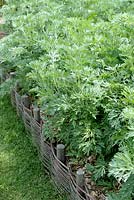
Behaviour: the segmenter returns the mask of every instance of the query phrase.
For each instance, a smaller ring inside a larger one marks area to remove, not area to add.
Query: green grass
[[[5,98],[0,98],[0,200],[61,200],[66,199],[60,197],[55,190],[53,185],[49,177],[45,173],[43,167],[40,162],[38,156],[36,149],[33,147],[32,143],[24,129],[24,127],[20,120],[17,117],[15,112],[10,104],[10,101],[8,97],[3,97]]]

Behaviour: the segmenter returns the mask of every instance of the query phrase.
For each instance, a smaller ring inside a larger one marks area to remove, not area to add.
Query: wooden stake
[[[34,119],[38,122],[40,122],[41,119],[40,114],[40,109],[37,107],[33,109]]]
[[[25,107],[30,108],[30,100],[28,95],[23,95],[22,98],[22,103],[23,103]]]
[[[58,144],[57,147],[57,158],[63,163],[65,163],[65,145],[61,144]]]
[[[77,175],[76,178],[77,185],[83,189],[84,187],[85,182],[84,177],[84,173],[83,169],[79,168],[81,169],[78,169],[76,175]]]
[[[83,169],[82,170],[81,168],[77,170],[76,175],[76,182],[79,187],[84,190],[85,184],[84,172]],[[83,192],[78,188],[78,191],[81,196],[83,196]],[[78,197],[78,199],[79,199],[79,198]]]
[[[16,73],[14,72],[10,72],[10,78],[14,78],[16,75]]]
[[[16,91],[18,92],[20,89],[20,85],[18,81],[16,81],[15,88]]]

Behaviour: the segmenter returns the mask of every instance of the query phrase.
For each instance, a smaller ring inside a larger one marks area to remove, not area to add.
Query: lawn
[[[34,148],[30,139],[25,131],[24,127],[20,120],[17,117],[15,112],[10,104],[9,97],[0,98],[0,157],[0,200],[63,200],[57,193],[51,181],[47,175],[46,175],[42,165],[41,164],[38,157],[38,154],[35,148]]]

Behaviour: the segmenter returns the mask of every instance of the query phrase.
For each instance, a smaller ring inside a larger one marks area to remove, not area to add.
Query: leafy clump
[[[133,52],[134,42],[133,38],[134,32],[134,16],[133,12],[134,6],[134,2],[126,0],[93,0],[65,1],[47,0],[35,0],[29,1],[23,0],[8,0],[6,5],[1,9],[6,21],[5,29],[11,34],[1,40],[0,49],[0,56],[1,64],[6,72],[16,71],[16,80],[18,80],[24,93],[30,93],[41,107],[45,114],[44,134],[46,139],[59,141],[66,144],[68,154],[71,158],[84,159],[83,166],[87,161],[87,157],[93,154],[96,158],[95,163],[90,163],[93,167],[93,176],[96,181],[103,177],[105,181],[109,176],[113,176],[120,183],[127,181],[134,171],[134,164],[133,157],[134,151],[133,146],[134,98],[134,87],[133,83],[134,77],[134,50]]]
[[[130,176],[127,181],[128,182],[125,182],[122,186],[122,188],[121,188],[119,193],[118,194],[114,194],[114,193],[109,195],[108,198],[108,200],[122,200],[126,199],[128,200],[132,200],[134,196],[134,183],[133,185],[134,181],[134,175],[130,175]]]

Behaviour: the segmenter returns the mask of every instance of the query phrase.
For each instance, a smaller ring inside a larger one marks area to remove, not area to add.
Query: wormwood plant
[[[118,199],[123,200],[125,199],[130,200],[132,199],[132,195],[134,195],[134,183],[133,185],[134,181],[134,175],[131,175],[128,179],[123,185],[119,193],[118,194],[114,194],[114,193],[109,195],[108,198],[108,200],[120,200]]]
[[[124,0],[107,1],[107,0],[64,1],[60,2],[55,0],[47,1],[40,0],[22,1],[12,1],[8,0],[6,5],[1,9],[6,20],[6,26],[10,33],[7,37],[1,40],[0,49],[0,57],[1,63],[4,67],[5,72],[16,71],[16,78],[20,83],[24,91],[30,93],[41,107],[45,114],[44,118],[45,122],[44,129],[44,134],[47,139],[60,141],[66,144],[68,155],[72,158],[76,158],[83,161],[86,166],[90,166],[87,170],[92,171],[93,177],[97,182],[102,176],[105,180],[109,177],[113,176],[120,184],[129,181],[134,173],[134,162],[133,158],[134,152],[133,143],[134,102],[133,98],[134,88],[133,82],[134,60],[133,50],[134,44],[133,38],[134,32],[133,28],[134,22],[134,17],[133,12],[134,4],[132,1]],[[96,159],[94,163],[88,163],[87,158],[93,154]],[[129,198],[132,199],[133,192],[131,188]],[[108,199],[116,197],[112,194]],[[123,188],[127,187],[126,183]]]

